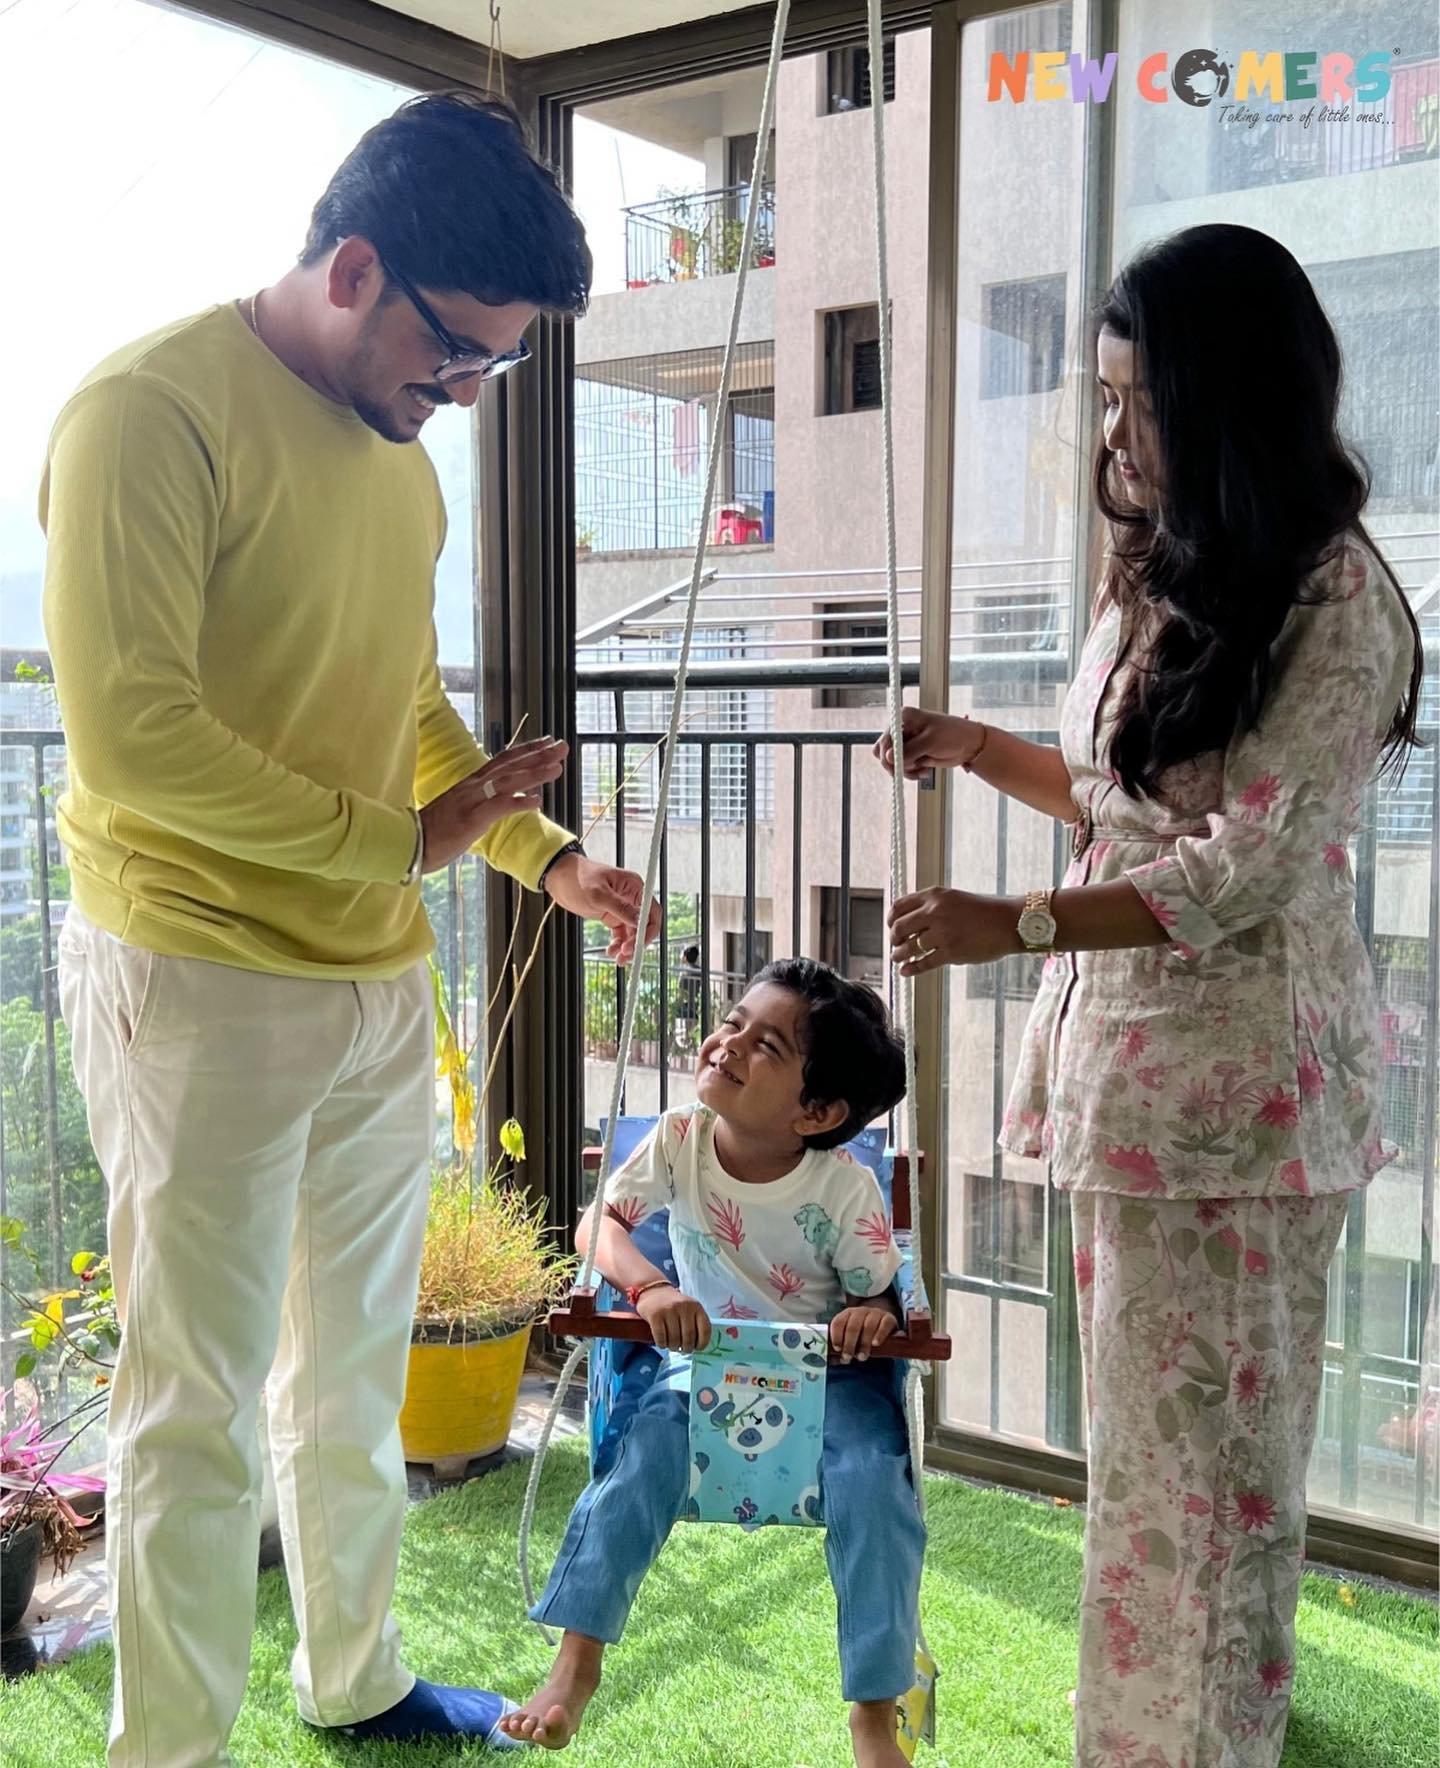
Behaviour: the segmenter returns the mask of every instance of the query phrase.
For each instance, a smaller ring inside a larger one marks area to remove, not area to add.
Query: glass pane
[[[888,878],[889,785],[869,754],[884,708],[884,544],[879,479],[880,415],[874,408],[875,272],[871,237],[828,192],[866,189],[871,161],[870,112],[820,114],[825,55],[785,62],[752,251],[733,384],[722,410],[719,381],[749,202],[737,180],[754,162],[764,70],[748,69],[591,107],[575,121],[575,195],[598,263],[595,301],[576,331],[578,706],[585,805],[598,821],[589,849],[644,866],[661,782],[655,742],[665,727],[712,441],[720,451],[693,665],[727,671],[724,685],[691,687],[670,783],[665,876],[669,931],[642,974],[625,1109],[640,1114],[692,1097],[697,1040],[770,955],[814,955],[881,989],[888,987],[883,914]],[[887,59],[887,137],[893,168],[891,237],[900,541],[907,655],[916,654],[923,394],[928,33],[902,35]],[[598,926],[586,935],[586,1126],[595,1134],[611,1100],[621,985]],[[681,1021],[684,951],[695,944],[702,973],[694,1034]],[[826,317],[835,318],[837,372],[826,376]]]
[[[7,197],[15,239],[24,238],[30,273],[6,277],[1,297],[5,334],[28,342],[9,357],[7,419],[0,436],[0,609],[9,666],[0,689],[0,976],[4,999],[3,1172],[0,1211],[22,1220],[47,1282],[78,1250],[104,1250],[105,1197],[53,992],[41,984],[43,923],[57,932],[70,894],[66,857],[55,833],[55,806],[64,789],[65,745],[47,676],[40,599],[45,543],[35,515],[39,473],[51,424],[73,386],[112,349],[180,317],[247,294],[284,274],[304,240],[311,206],[359,135],[409,95],[402,89],[176,11],[131,0],[77,0],[61,8],[25,4],[0,10],[0,153],[9,167],[33,163],[36,142],[45,141],[44,175],[11,179]],[[442,660],[457,708],[473,720],[475,515],[471,500],[471,421],[459,407],[437,413],[425,433],[447,502],[449,532],[437,572],[436,615]],[[472,1044],[480,1031],[475,970],[481,947],[479,863],[428,878],[423,890],[464,1034]],[[437,1090],[437,1154],[449,1155],[449,1101]],[[17,1347],[6,1338],[0,1384],[8,1386]],[[36,79],[35,68],[64,68],[63,81]],[[0,1320],[7,1334],[16,1317],[7,1299]],[[88,1440],[75,1453],[94,1460],[99,1447]],[[15,676],[16,649],[32,654]]]
[[[1310,1487],[1315,1502],[1434,1528],[1437,1350],[1433,1308],[1437,1116],[1435,1024],[1435,782],[1440,614],[1435,591],[1440,532],[1435,425],[1440,383],[1435,327],[1440,143],[1433,121],[1440,92],[1440,39],[1433,7],[1402,3],[1385,8],[1383,42],[1375,40],[1375,8],[1350,0],[1319,14],[1309,0],[1190,7],[1145,0],[1122,9],[1119,67],[1165,51],[1170,68],[1194,44],[1338,42],[1398,50],[1389,92],[1374,102],[1329,107],[1303,123],[1308,104],[1224,95],[1212,106],[1142,102],[1129,82],[1116,83],[1115,265],[1148,241],[1191,223],[1242,221],[1280,239],[1304,265],[1340,339],[1346,367],[1340,429],[1373,474],[1366,523],[1411,599],[1425,639],[1428,680],[1420,723],[1432,746],[1414,756],[1402,781],[1381,786],[1366,809],[1374,840],[1361,840],[1354,855],[1362,923],[1375,961],[1383,1009],[1386,1133],[1399,1150],[1351,1212],[1344,1257],[1332,1277],[1329,1311],[1333,1357]]]
[[[1052,745],[1072,650],[1071,558],[1085,515],[1075,504],[1081,312],[1078,225],[1081,169],[1073,120],[1056,106],[990,105],[985,97],[991,55],[1069,49],[1072,8],[1062,4],[1011,12],[967,25],[962,38],[958,352],[950,709]],[[946,1132],[950,1210],[944,1258],[947,1327],[955,1334],[978,1286],[994,1300],[993,1392],[980,1420],[988,1428],[1073,1452],[1079,1445],[1074,1389],[1075,1347],[1063,1348],[1073,1312],[1065,1203],[1052,1209],[1043,1164],[1000,1155],[995,1142],[1003,1100],[1039,975],[1039,962],[1026,957],[947,973]],[[1056,878],[1057,825],[959,772],[954,775],[950,883],[984,894],[1025,892]],[[952,1407],[947,1385],[943,1421],[967,1423]],[[1017,211],[1030,217],[1024,230],[1011,224]]]

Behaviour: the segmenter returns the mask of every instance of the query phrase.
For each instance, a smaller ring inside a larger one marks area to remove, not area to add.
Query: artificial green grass
[[[818,1531],[680,1527],[642,1591],[625,1641],[608,1655],[606,1680],[565,1759],[581,1768],[836,1768],[851,1762],[834,1643],[834,1609]],[[939,1748],[918,1758],[944,1768],[1070,1768],[1076,1608],[1081,1554],[1081,1514],[947,1480],[928,1480],[931,1541],[924,1601],[926,1628],[941,1666]],[[1426,1601],[1310,1574],[1300,1609],[1297,1683],[1284,1768],[1435,1768],[1437,1734],[1437,1610]],[[433,1680],[484,1683],[523,1699],[544,1676],[550,1650],[524,1617],[513,1555],[526,1466],[519,1463],[414,1509],[408,1522],[396,1604],[411,1665]],[[287,1673],[294,1632],[282,1573],[262,1577],[249,1690],[232,1745],[237,1768],[426,1768],[497,1759],[478,1747],[358,1745],[318,1737],[295,1718]],[[0,1755],[7,1768],[100,1768],[110,1695],[111,1654],[99,1648],[0,1690]],[[536,1579],[547,1569],[584,1473],[583,1449],[574,1441],[558,1446],[546,1471],[535,1537]]]

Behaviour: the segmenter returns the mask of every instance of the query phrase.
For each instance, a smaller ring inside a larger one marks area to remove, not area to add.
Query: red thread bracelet
[[[638,1309],[639,1299],[646,1293],[660,1287],[672,1287],[670,1280],[663,1277],[659,1277],[640,1284],[629,1286],[625,1292],[627,1300],[632,1308]]]

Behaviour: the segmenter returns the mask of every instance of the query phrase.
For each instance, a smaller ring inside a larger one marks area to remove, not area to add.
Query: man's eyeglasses
[[[446,384],[477,376],[482,379],[494,378],[528,359],[532,354],[523,337],[512,351],[500,353],[478,351],[462,346],[406,277],[382,260],[386,275],[399,286],[433,334],[446,356],[433,372],[436,382]]]

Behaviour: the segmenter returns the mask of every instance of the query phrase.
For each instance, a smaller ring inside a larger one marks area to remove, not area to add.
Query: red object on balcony
[[[728,505],[720,507],[716,517],[715,540],[718,544],[758,544],[763,538],[763,523],[760,517],[742,506]]]

